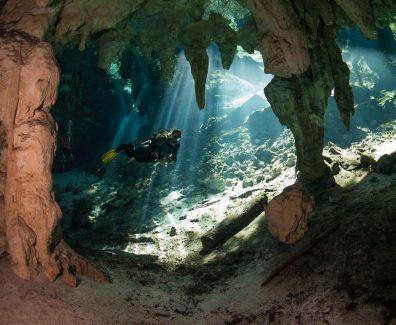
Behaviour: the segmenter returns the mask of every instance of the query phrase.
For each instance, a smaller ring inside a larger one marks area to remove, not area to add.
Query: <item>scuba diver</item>
[[[119,145],[117,148],[114,148],[102,155],[101,161],[106,164],[110,162],[123,150],[127,156],[133,158],[139,162],[158,162],[163,165],[166,165],[171,162],[175,162],[177,158],[177,153],[180,146],[181,131],[177,129],[173,129],[171,130],[165,130],[159,131],[153,135],[152,135],[150,139],[142,143],[142,147],[135,148],[132,143],[124,144]]]

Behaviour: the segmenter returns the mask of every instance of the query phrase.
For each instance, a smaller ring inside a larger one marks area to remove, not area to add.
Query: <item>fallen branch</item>
[[[264,281],[261,285],[262,287],[267,284],[283,270],[294,262],[301,257],[315,246],[328,237],[332,233],[337,229],[340,224],[341,223],[337,222],[328,228],[328,229],[321,233],[311,241],[309,241],[300,247],[297,252],[288,258],[271,272]]]
[[[202,202],[201,203],[201,204],[196,205],[188,209],[187,211],[197,210],[198,209],[212,205],[216,203],[220,202],[220,199],[215,199],[217,200],[211,200],[213,201],[207,200],[206,200]]]
[[[214,228],[201,237],[201,240],[203,247],[201,254],[207,254],[215,248],[226,241],[247,226],[264,211],[264,207],[268,202],[268,197],[264,194],[260,194],[254,198],[245,206],[241,209],[237,209],[236,211],[232,211],[227,217]]]

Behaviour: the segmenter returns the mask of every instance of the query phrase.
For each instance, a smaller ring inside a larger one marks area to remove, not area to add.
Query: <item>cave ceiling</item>
[[[376,38],[376,28],[391,23],[396,15],[396,6],[392,0],[304,0],[300,1],[284,0],[280,1],[268,0],[200,0],[194,1],[178,0],[40,0],[11,0],[0,2],[1,16],[1,29],[16,29],[52,43],[58,52],[67,46],[77,46],[82,52],[89,43],[94,43],[98,50],[98,66],[105,69],[132,44],[140,46],[146,57],[150,58],[153,51],[157,53],[165,80],[171,80],[176,62],[175,50],[179,47],[183,47],[193,73],[198,106],[203,109],[205,102],[205,86],[208,64],[206,49],[210,42],[216,42],[220,49],[224,68],[229,68],[238,44],[251,54],[255,49],[261,51],[265,64],[265,72],[288,78],[306,72],[310,65],[311,58],[310,51],[315,45],[321,26],[332,27],[335,31],[344,26],[356,26],[368,38]]]

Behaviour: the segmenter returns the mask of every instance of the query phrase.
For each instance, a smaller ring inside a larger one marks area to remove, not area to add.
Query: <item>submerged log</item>
[[[264,207],[268,202],[268,198],[264,193],[255,197],[245,206],[232,212],[221,222],[214,228],[201,237],[201,241],[203,246],[202,254],[206,254],[225,242],[237,233],[246,227],[264,211]]]

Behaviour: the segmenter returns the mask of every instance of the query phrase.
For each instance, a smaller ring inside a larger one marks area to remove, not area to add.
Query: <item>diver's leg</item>
[[[133,156],[137,162],[154,162],[155,160],[155,158],[151,151],[146,147],[142,147],[135,149],[133,152]]]
[[[116,152],[124,151],[128,157],[134,158],[134,147],[132,143],[127,143],[129,144],[123,144],[119,145],[116,149]]]
[[[153,162],[155,161],[155,157],[153,156],[151,151],[146,147],[140,147],[136,149],[135,150],[133,144],[129,143],[127,144],[123,144],[119,145],[116,149],[116,152],[124,151],[128,157],[133,158],[137,161],[140,162]]]

